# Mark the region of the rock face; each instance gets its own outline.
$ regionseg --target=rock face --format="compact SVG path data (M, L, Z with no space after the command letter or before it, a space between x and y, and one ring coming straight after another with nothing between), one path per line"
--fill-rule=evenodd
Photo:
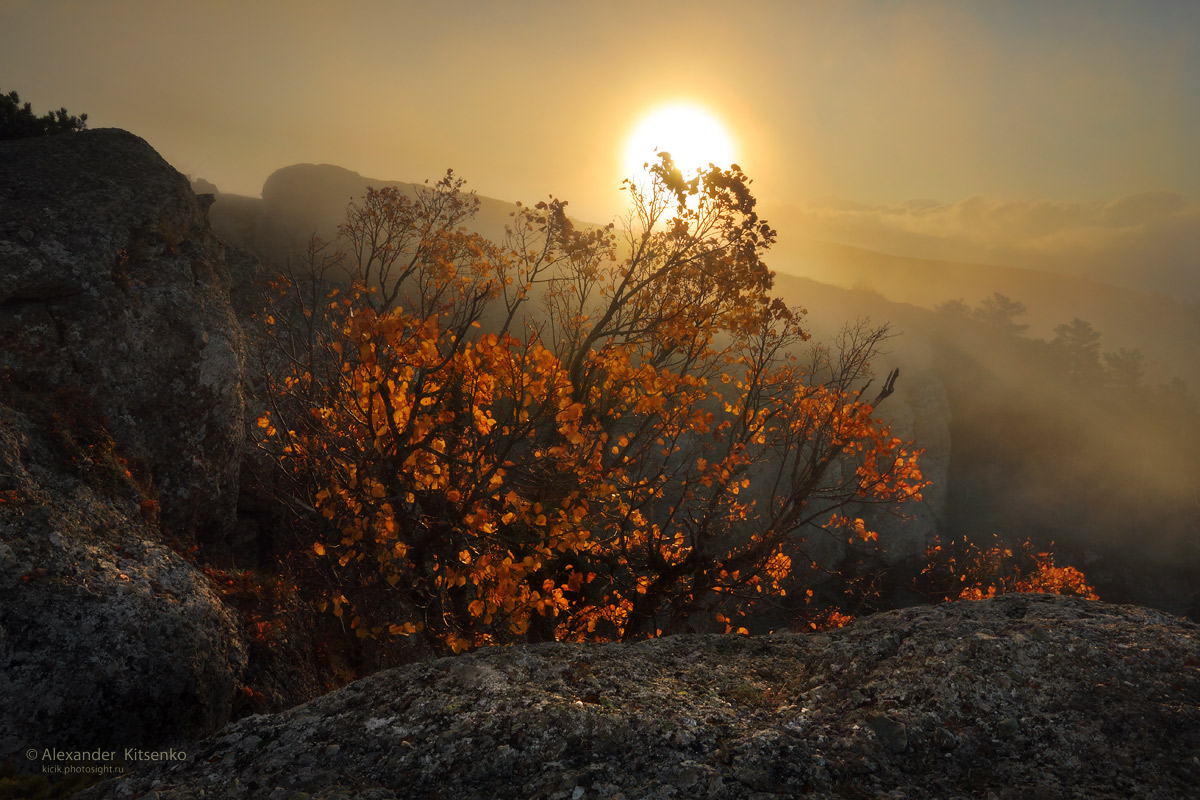
M1174 798L1195 795L1200 767L1200 628L1181 619L1142 609L1043 595L1011 595L992 600L908 609L867 617L839 631L810 635L673 637L634 644L517 646L484 650L383 672L277 716L247 718L186 749L186 760L106 782L81 796L88 798L450 798L735 798L814 797Z
M100 130L0 143L0 486L0 762L24 759L27 748L145 747L209 733L228 721L247 658L244 634L203 575L163 542L184 543L222 536L234 516L244 427L242 391L244 340L231 307L225 248L209 231L203 209L185 180L140 139L121 130Z
M120 130L94 130L63 136L0 142L0 299L0 382L33 394L56 392L71 401L76 416L102 417L136 473L155 483L166 529L182 539L217 535L231 522L236 504L238 466L245 434L241 390L244 356L242 335L229 302L230 277L222 244L210 232L203 209L184 178L141 139Z
M11 759L25 764L24 750L143 747L203 735L228 722L246 659L246 645L235 618L214 593L207 579L177 554L155 540L158 534L141 505L141 490L102 441L89 441L59 428L49 435L27 415L0 405L0 631L0 763Z

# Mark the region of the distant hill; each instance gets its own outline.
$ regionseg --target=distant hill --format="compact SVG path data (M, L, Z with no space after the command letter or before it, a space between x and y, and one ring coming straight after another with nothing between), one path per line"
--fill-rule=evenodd
M1162 295L1144 293L1077 276L1020 268L903 257L837 244L807 240L789 240L769 260L777 272L806 277L835 286L873 291L892 301L931 309L946 301L959 299L973 307L996 291L1026 305L1030 337L1054 338L1054 327L1079 316L1103 334L1102 349L1107 352L1123 347L1141 349L1151 364L1152 376L1163 381L1179 375L1192 386L1200 385L1200 364L1195 357L1195 344L1200 341L1200 308Z
M1032 269L898 256L836 243L790 238L784 230L782 240L767 260L778 273L807 277L837 287L874 291L891 301L929 309L956 298L973 307L996 291L1026 305L1030 337L1053 338L1053 327L1079 316L1102 333L1104 351L1138 347L1147 355L1152 378L1166 380L1179 375L1191 385L1200 385L1200 366L1191 349L1200 338L1200 307L1171 297L1124 288L1089 278ZM365 194L367 187L396 186L411 194L420 184L367 177L335 165L296 164L276 171L265 181L261 199L219 193L209 215L214 230L229 242L248 248L267 262L281 264L315 233L328 240L335 239L348 202ZM516 204L480 195L480 210L471 228L491 239L501 239Z
M227 241L255 252L267 263L282 264L289 255L301 249L313 233L328 241L336 238L338 225L344 222L346 207L350 201L362 197L369 187L395 186L412 195L420 184L400 181L369 178L347 169L332 165L297 164L277 170L264 183L261 199L219 193L210 211L210 221L214 230ZM502 238L505 225L517 205L479 195L480 207L473 226L477 232L494 239Z

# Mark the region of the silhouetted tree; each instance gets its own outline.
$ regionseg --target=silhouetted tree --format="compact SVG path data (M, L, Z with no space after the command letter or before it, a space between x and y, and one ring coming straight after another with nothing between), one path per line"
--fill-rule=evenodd
M1103 357L1108 373L1108 377L1111 384L1121 390L1135 390L1142 386L1144 378L1144 357L1139 348L1127 349L1122 347L1116 352L1105 353Z
M998 292L994 292L992 296L983 300L979 307L972 312L972 316L978 321L997 328L1003 332L1014 336L1022 334L1028 328L1027 324L1016 322L1016 318L1025 315L1027 310L1025 305Z
M969 306L961 299L954 299L942 303L935 307L935 311L944 316L956 322L964 321L971 318L972 312Z
M1179 420L1189 424L1195 424L1200 408L1185 381L1179 377L1175 377L1169 383L1159 384L1154 401L1160 413L1172 419Z
M27 138L86 129L87 114L75 116L69 114L64 107L39 117L35 115L29 102L22 103L16 90L5 94L0 91L0 139Z
M1101 334L1093 328L1091 324L1077 317L1069 322L1055 326L1056 337L1051 343L1052 352L1059 367L1067 377L1078 383L1098 384L1103 373L1100 362L1100 346Z
M209 181L202 178L192 178L190 175L188 176L193 192L198 195L203 194L215 194L219 193L218 187Z

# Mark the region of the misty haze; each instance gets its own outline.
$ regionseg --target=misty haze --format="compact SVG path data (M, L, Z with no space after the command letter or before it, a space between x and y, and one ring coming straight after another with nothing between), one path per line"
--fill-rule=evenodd
M195 796L321 796L337 787L405 796L601 797L904 796L1172 796L1200 779L1200 573L1200 13L1186 4L777 2L562 5L296 2L186 9L135 0L104 4L0 0L0 706L0 796ZM320 759L292 740L320 727Z

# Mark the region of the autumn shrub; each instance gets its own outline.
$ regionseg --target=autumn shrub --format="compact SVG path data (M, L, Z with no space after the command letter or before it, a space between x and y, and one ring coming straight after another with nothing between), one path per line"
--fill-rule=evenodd
M1053 542L1048 549L1039 549L1028 538L1014 549L995 538L990 546L982 546L964 537L945 545L936 539L926 550L926 563L917 582L918 588L927 595L941 601L976 600L1009 593L1043 593L1079 596L1095 600L1099 597L1082 572L1073 566L1058 567L1053 553Z
M711 626L786 591L796 563L809 564L804 542L814 534L869 540L875 537L853 510L865 503L891 505L919 499L923 481L914 450L874 417L874 405L893 391L894 373L869 400L870 363L887 331L852 325L834 347L802 349L802 314L769 295L774 277L761 260L776 234L757 214L747 178L736 168L683 175L663 153L643 186L626 182L632 210L622 227L576 228L558 200L518 207L503 242L491 242L464 229L479 203L452 174L411 194L374 188L349 207L339 247L313 242L297 275L276 279L263 318L271 408L259 420L263 447L282 469L288 507L312 511L311 558L325 571L324 604L362 638L419 634L440 649L456 650L517 639L625 639Z

